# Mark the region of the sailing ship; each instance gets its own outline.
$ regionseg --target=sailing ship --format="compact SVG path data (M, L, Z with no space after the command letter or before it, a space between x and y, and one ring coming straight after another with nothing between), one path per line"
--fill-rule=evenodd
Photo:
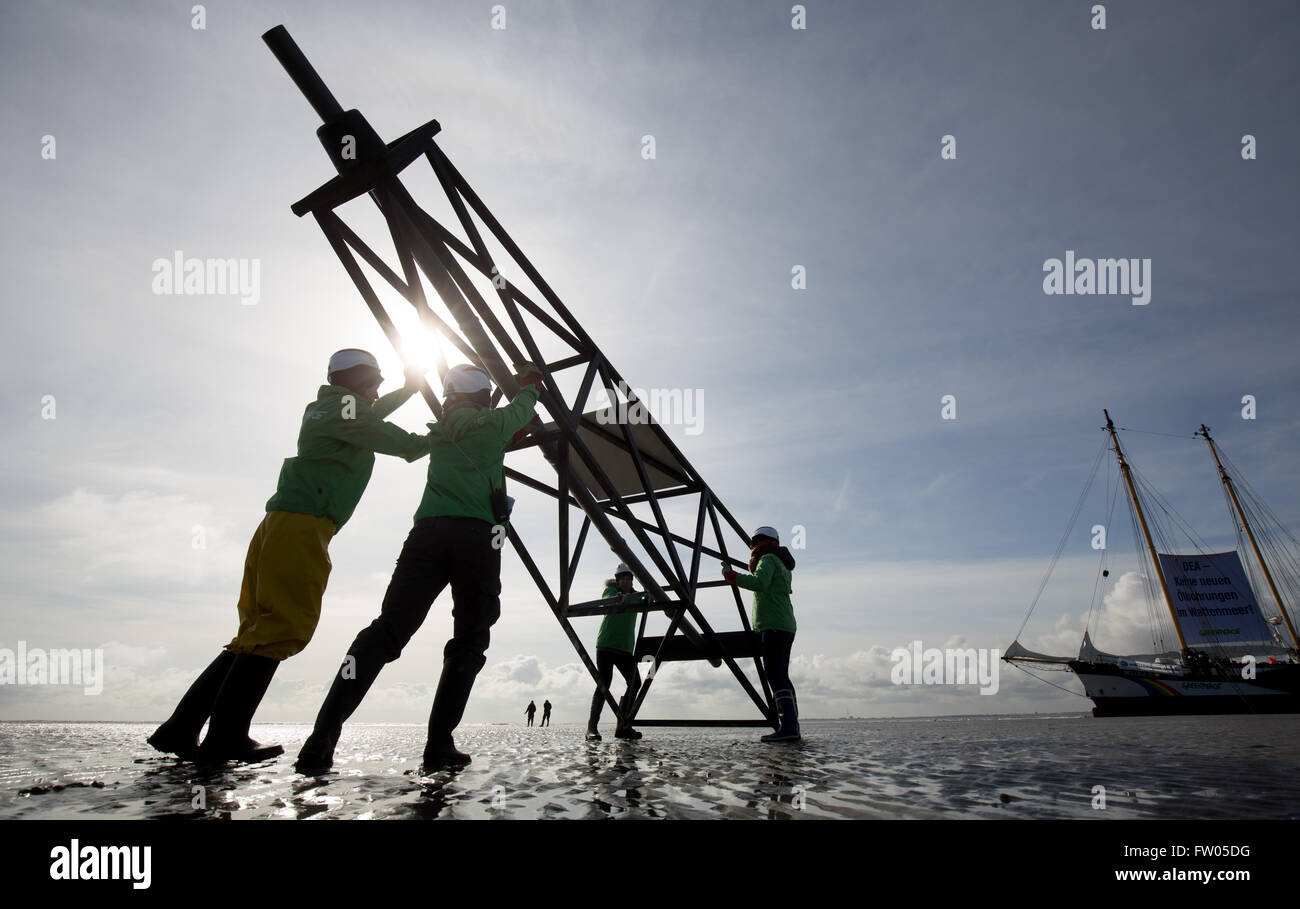
M1072 671L1080 679L1097 717L1202 714L1281 713L1300 712L1300 645L1290 613L1300 586L1300 545L1266 506L1214 442L1203 423L1193 436L1205 439L1216 465L1237 533L1238 549L1210 553L1195 545L1174 553L1173 538L1146 500L1157 499L1157 509L1175 521L1181 521L1127 461L1109 411L1104 411L1107 431L1126 490L1135 539L1139 541L1140 573L1151 616L1153 652L1122 657L1095 648L1086 626L1076 658L1039 654L1022 646L1018 635L1002 657L1009 662ZM1251 581L1261 581L1268 596L1262 604ZM1068 528L1052 564L1059 556L1070 533ZM1105 445L1092 469L1095 477Z

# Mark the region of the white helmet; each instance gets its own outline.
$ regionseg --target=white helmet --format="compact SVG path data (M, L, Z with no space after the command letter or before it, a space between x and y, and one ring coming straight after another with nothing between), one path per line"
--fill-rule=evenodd
M470 364L460 364L449 369L444 377L443 386L445 394L473 393L492 389L492 384L490 378L480 367Z
M366 365L378 370L379 365L375 357L367 351L359 349L343 349L334 353L330 358L326 376L360 365Z
M757 528L753 535L753 539L764 537L769 537L775 542L779 542L779 535L775 528L765 525Z
M624 563L619 563L614 574L616 578L619 574L625 574L632 575L633 573L629 567Z

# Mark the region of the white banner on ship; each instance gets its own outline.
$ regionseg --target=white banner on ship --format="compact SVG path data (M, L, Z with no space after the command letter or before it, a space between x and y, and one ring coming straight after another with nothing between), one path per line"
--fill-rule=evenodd
M1223 553L1186 555L1159 554L1160 564L1184 638L1189 646L1272 644L1273 635L1258 606L1237 551Z

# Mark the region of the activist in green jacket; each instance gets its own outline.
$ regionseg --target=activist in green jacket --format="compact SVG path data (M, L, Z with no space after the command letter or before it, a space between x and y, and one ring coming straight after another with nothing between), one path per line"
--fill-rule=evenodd
M284 460L275 493L266 504L266 511L282 511L330 517L340 530L354 511L371 477L375 453L397 456L411 462L429 453L429 437L411 433L384 420L414 394L416 388L410 384L375 400L373 404L346 386L332 384L320 386L316 400L306 407L298 439L298 455Z
M490 502L493 489L504 490L503 464L505 448L532 419L539 392L535 386L525 385L509 405L500 408L482 407L468 401L445 412L442 421L430 424L429 449L431 454L425 491L414 518L417 522L426 517L455 516L477 518L493 525L498 524Z
M452 636L443 649L442 668L430 713L422 766L425 770L468 763L472 758L456 748L453 734L462 719L477 675L485 664L493 626L500 616L502 538L496 527L505 517L503 466L505 451L534 419L534 410L544 378L537 366L525 363L517 379L520 390L509 405L494 409L491 405L492 380L482 368L468 363L451 367L443 377L444 401L441 420L430 426L430 464L424 492L380 608L379 616L356 636L294 764L301 773L317 773L331 767L344 724L360 704L384 665L398 659L442 592L450 585L452 600ZM499 489L501 501L494 506L491 491Z
M751 551L748 566L751 574L740 574L723 565L723 577L728 583L754 591L753 627L759 638L762 661L772 691L780 725L774 732L761 738L763 742L800 742L797 699L789 673L789 664L796 628L790 596L792 576L795 560L787 548L779 544L778 532L773 527L765 525L757 529L751 538Z
M635 647L636 627L638 620L638 613L624 613L604 616L595 642L598 649L604 648L632 654ZM602 598L615 597L626 592L620 587L617 579L611 579L606 585L601 595ZM644 602L644 593L626 593L623 601L629 604L639 604ZM631 578L630 572L626 577ZM629 581L626 586L631 586Z
M794 633L797 629L791 601L793 557L785 547L779 547L758 556L752 575L740 574L735 575L735 586L754 591L752 614L753 629L757 632L770 630Z
M626 683L625 693L619 704L620 713L627 715L640 689L641 681L634 654L638 613L607 614L603 619L596 641L597 671L602 684L609 689L615 667L619 670ZM619 596L628 604L639 604L645 602L645 594L632 591L634 576L627 565L619 563L613 579L607 580L601 599ZM601 741L597 726L605 702L601 690L597 688L592 699L586 738L593 741ZM620 720L615 733L617 738L639 739L642 734Z
M280 662L305 648L315 633L331 566L328 543L353 512L370 478L376 451L414 460L428 451L428 440L382 421L413 394L420 375L409 373L405 388L378 399L378 390L383 380L376 358L365 350L344 349L331 356L327 370L328 382L304 412L296 457L284 460L275 495L267 502L266 513L248 545L238 605L238 633L186 692L170 717L147 740L155 748L187 759L256 761L282 753L280 745L260 745L247 735L252 718ZM209 730L201 746L197 738L206 721Z

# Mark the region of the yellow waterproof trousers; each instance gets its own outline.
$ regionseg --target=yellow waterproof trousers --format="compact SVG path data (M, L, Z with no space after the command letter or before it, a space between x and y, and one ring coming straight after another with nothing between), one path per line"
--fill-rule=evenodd
M332 518L279 511L268 511L253 536L247 553L238 607L240 622L238 634L224 649L237 654L254 654L284 661L307 646L318 624L323 596L332 565L328 553L328 545L337 528Z

